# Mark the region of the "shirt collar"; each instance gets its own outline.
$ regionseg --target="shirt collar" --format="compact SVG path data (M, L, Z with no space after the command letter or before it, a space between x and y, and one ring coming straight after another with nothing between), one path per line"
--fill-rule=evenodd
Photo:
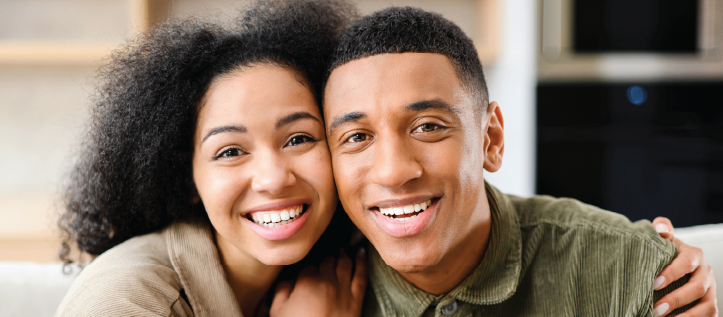
M242 316L239 306L233 291L227 281L213 237L212 231L209 225L201 223L182 223L178 222L168 227L166 236L169 254L172 264L180 279L195 316Z
M385 315L392 315L396 313L406 316L421 316L430 305L444 297L450 297L478 305L489 305L499 303L511 297L515 292L520 280L522 244L521 233L517 213L508 198L497 189L485 182L485 187L490 207L492 222L489 244L485 256L479 266L459 285L446 295L438 296L433 295L419 289L409 283L389 266L385 264L376 250L370 244L370 280L377 299Z

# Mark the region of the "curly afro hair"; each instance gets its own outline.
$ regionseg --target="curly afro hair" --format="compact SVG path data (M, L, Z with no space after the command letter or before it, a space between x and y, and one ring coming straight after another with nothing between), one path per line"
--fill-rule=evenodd
M63 234L60 258L69 264L71 244L76 243L80 251L93 255L98 255L130 238L160 229L175 221L209 221L201 203L192 204L195 191L192 175L193 138L200 101L213 79L242 67L261 64L270 64L294 69L305 79L318 101L322 82L338 37L349 25L356 14L354 7L340 0L258 0L244 9L235 25L223 26L193 18L166 22L113 52L108 63L99 69L99 87L93 98L89 128L79 158L68 179L63 196L65 207L58 223Z
M390 7L361 18L342 35L332 58L331 65L327 72L327 76L337 67L354 60L379 54L412 52L423 53L437 53L447 56L456 68L457 75L467 89L480 101L479 114L486 111L488 100L488 92L482 66L473 42L457 25L438 14L411 7Z

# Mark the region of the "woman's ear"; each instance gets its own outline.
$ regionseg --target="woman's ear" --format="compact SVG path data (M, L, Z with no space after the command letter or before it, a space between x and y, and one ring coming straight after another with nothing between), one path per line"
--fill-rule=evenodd
M491 102L488 107L485 117L486 124L482 127L485 129L484 139L485 137L485 154L484 169L490 172L496 172L501 168L504 151L504 122L499 105L495 102Z
M191 190L191 203L194 204L201 202L201 199L197 189L194 184L194 186Z

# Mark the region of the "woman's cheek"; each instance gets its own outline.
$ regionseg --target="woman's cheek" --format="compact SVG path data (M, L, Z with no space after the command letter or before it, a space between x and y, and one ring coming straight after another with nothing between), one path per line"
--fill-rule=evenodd
M239 195L240 183L237 176L237 172L232 169L224 168L218 168L216 169L206 170L203 176L202 184L203 188L199 188L199 192L204 203L206 209L210 216L223 217L230 217L232 213L234 203Z

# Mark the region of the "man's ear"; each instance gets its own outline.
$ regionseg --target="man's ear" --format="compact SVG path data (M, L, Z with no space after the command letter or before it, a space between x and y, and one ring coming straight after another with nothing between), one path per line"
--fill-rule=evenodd
M504 122L499 105L495 102L491 102L484 117L486 121L483 126L485 128L484 139L485 137L484 151L485 159L483 167L489 172L496 172L501 168L504 151Z

